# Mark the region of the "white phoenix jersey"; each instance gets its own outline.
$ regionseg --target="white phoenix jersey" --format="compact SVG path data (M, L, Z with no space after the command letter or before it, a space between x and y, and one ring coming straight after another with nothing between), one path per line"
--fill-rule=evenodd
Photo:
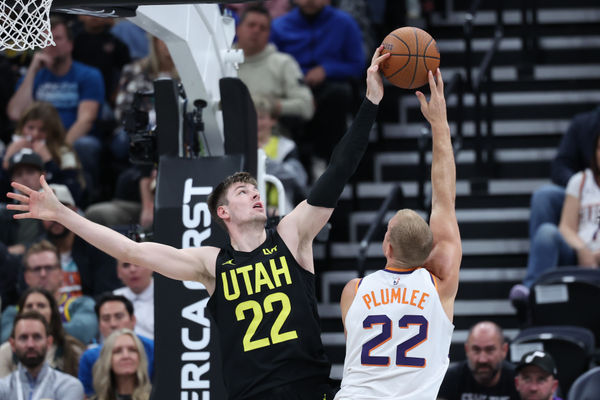
M335 398L336 400L389 399L432 400L436 398L449 363L449 350L454 327L444 311L437 290L437 279L424 268L404 270L387 268L364 277L358 284L355 297L346 315L345 324L347 334L345 362L341 387Z
M579 214L578 235L585 243L590 250L600 250L600 189L595 180L593 172L589 169L574 174L569 181L565 192L579 200Z

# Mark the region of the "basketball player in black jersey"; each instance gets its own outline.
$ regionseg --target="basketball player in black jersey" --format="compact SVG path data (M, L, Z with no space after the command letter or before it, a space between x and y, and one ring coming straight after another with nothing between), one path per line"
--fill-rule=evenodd
M337 145L327 169L315 184L308 198L282 219L275 230L265 230L266 215L265 204L261 201L254 179L244 173L234 174L216 187L208 200L212 215L224 226L229 235L231 245L224 249L208 246L180 249L152 242L137 243L106 227L93 223L62 205L55 197L44 178L40 179L44 192L38 192L16 182L11 185L22 194L8 193L21 204L8 205L9 209L21 211L15 218L32 218L57 221L99 249L124 262L145 266L172 279L201 281L211 296L209 307L219 329L224 362L223 374L230 399L291 400L321 400L334 398L328 383L330 366L325 356L321 342L314 288L313 240L330 217L345 185L357 167L366 149L370 130L375 119L378 105L383 96L383 85L378 65L390 54L380 55L381 47L375 51L368 71L366 97L352 125Z

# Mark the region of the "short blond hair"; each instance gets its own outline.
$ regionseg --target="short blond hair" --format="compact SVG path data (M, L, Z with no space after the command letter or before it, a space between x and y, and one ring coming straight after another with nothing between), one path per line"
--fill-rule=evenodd
M433 235L429 226L425 220L413 210L407 209L403 209L398 211L388 229L390 243L394 251L394 258L404 263L414 267L421 266L430 254L433 244Z

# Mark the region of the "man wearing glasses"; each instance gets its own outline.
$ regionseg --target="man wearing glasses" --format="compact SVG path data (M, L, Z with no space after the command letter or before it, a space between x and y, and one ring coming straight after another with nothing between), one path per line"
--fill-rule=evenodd
M63 325L66 332L80 340L85 344L89 343L97 334L98 325L94 309L94 300L87 296L78 295L71 292L60 292L63 284L63 272L60 266L60 260L57 248L48 241L43 240L32 245L25 254L23 260L25 281L28 287L42 288L47 290L55 296L61 313ZM0 341L3 342L7 340L12 330L14 318L18 311L15 306L9 306L2 314L0 323L1 327Z

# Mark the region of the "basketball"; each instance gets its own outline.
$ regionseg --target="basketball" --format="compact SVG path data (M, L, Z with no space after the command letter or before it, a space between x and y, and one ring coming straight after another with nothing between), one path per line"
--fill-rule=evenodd
M394 85L404 89L413 89L418 88L424 85L428 82L427 72L430 70L434 72L439 67L440 61L440 54L435 41L430 34L420 28L414 27L403 27L395 30L388 34L382 43L383 47L382 54L391 53L391 56L381 64L381 70L388 81Z

